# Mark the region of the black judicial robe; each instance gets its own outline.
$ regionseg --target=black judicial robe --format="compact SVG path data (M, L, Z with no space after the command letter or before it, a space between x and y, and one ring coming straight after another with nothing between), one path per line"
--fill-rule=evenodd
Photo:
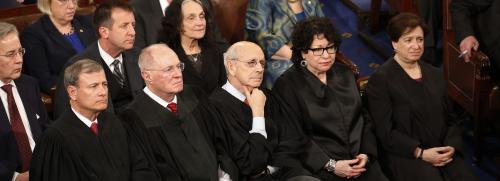
M369 110L372 116L376 133L385 152L387 161L385 165L390 171L392 180L416 181L425 178L429 180L451 180L455 181L476 180L470 169L465 165L463 160L462 137L463 132L460 123L450 117L448 113L446 84L443 73L438 69L424 62L419 62L422 74L422 82L414 81L393 58L389 58L370 78L366 91L368 98ZM430 163L414 158L414 151L418 145L425 149L433 147L450 146L455 148L454 160L443 167L434 167Z
M306 167L317 177L323 180L343 180L343 179L325 170L324 166L330 158L337 160L341 160L354 159L356 155L363 153L370 157L370 161L366 166L367 171L361 174L362 175L354 180L386 180L376 160L377 152L376 140L371 129L370 122L363 117L362 103L356 83L354 75L348 67L335 62L331 69L327 71L327 85L324 84L310 72L303 67L294 65L285 72L277 81L273 90L278 95L282 96L283 103L289 105L298 117L305 133L309 141L301 158Z
M121 115L122 119L133 136L132 142L136 142L138 146L141 145L142 151L146 156L148 161L161 176L161 180L218 180L218 162L215 148L213 145L215 137L211 136L216 132L212 128L215 126L211 123L217 119L217 114L214 109L207 104L208 99L201 90L190 86L184 85L184 89L181 93L177 94L177 100L178 116L176 116L170 111L156 102L143 92L139 93L134 101L125 109Z
M262 135L258 133L249 133L252 127L253 116L251 108L222 88L218 88L211 94L210 99L221 115L220 124L225 140L223 146L232 160L236 163L239 180L251 180L250 177L258 174L267 169L267 165L276 167L280 167L279 173L273 174L277 180L283 180L290 177L301 175L311 175L307 171L303 169L300 160L296 159L301 149L305 142L294 122L289 120L294 119L289 115L290 110L279 104L278 97L273 96L269 91L263 90L266 96L265 113L265 123L267 135L267 139ZM227 170L230 175L235 175L233 170ZM266 178L261 178L261 180L271 180L271 175Z
M134 152L130 154L126 131L119 120L113 114L106 112L101 112L98 117L98 123L99 136L97 136L82 122L78 118L71 110L67 110L50 126L36 146L32 158L30 173L30 181L106 181L129 180L140 180L144 179L153 180L154 172L150 171L144 175L134 175L132 170L138 169L144 171L149 169L146 164L132 166L131 162L135 162L135 158L129 158L130 155L137 156ZM141 179L131 179L132 176Z

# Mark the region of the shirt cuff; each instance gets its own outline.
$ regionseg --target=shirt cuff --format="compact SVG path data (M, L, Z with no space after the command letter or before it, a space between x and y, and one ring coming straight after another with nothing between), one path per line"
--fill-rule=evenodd
M218 174L219 178L218 181L231 181L230 175L223 171L220 167L220 165L218 169Z
M20 173L16 172L14 172L14 174L12 178L12 181L15 181L17 177Z
M274 174L276 172L280 169L279 167L275 167L268 165L267 167L269 171L270 174Z
M267 134L265 126L265 118L263 117L254 117L253 120L252 125L252 129L248 132L251 133L258 133L262 135L267 139Z

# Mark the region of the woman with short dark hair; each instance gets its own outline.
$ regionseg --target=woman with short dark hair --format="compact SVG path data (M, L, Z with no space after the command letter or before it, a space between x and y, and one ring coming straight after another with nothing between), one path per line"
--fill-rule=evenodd
M395 54L388 60L371 76L367 86L366 93L368 97L369 109L374 122L376 134L383 148L386 161L385 165L392 180L400 181L427 180L437 181L441 180L466 181L477 180L464 163L462 146L462 130L459 123L448 116L446 84L443 74L440 70L420 60L424 50L424 40L426 29L420 17L413 14L403 13L391 18L387 30L391 39Z
M291 107L300 121L298 124L308 141L304 148L303 154L300 158L307 169L317 178L330 181L350 179L359 180L373 180L382 181L387 180L383 174L377 161L377 149L376 142L368 122L363 115L362 104L354 74L347 66L335 62L335 58L340 42L333 25L328 18L310 18L297 24L294 28L292 35L293 52L292 56L293 66L283 73L276 83L273 92L282 97L282 103Z

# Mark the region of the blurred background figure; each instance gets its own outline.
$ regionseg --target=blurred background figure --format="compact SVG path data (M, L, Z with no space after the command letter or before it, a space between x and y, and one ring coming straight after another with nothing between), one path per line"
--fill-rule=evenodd
M39 9L44 15L34 23L25 29L21 36L21 41L26 50L24 57L25 72L30 75L38 79L42 91L49 94L51 89L55 86L56 80L61 73L66 62L73 56L83 51L89 45L97 39L95 32L93 28L89 17L79 15L75 15L77 8L77 0L39 0L37 3Z
M255 42L263 48L267 60L265 72L265 79L264 83L267 88L271 88L278 77L293 64L291 61L292 55L291 45L290 38L291 40L292 27L300 21L310 17L323 17L324 15L321 9L319 2L315 0L249 0L246 15L246 31L248 40Z

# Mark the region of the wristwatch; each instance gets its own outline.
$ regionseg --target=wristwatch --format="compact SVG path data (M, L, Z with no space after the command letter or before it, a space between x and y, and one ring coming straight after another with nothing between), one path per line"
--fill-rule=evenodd
M325 166L325 169L329 172L333 172L335 170L336 160L332 159L329 159L329 160Z

